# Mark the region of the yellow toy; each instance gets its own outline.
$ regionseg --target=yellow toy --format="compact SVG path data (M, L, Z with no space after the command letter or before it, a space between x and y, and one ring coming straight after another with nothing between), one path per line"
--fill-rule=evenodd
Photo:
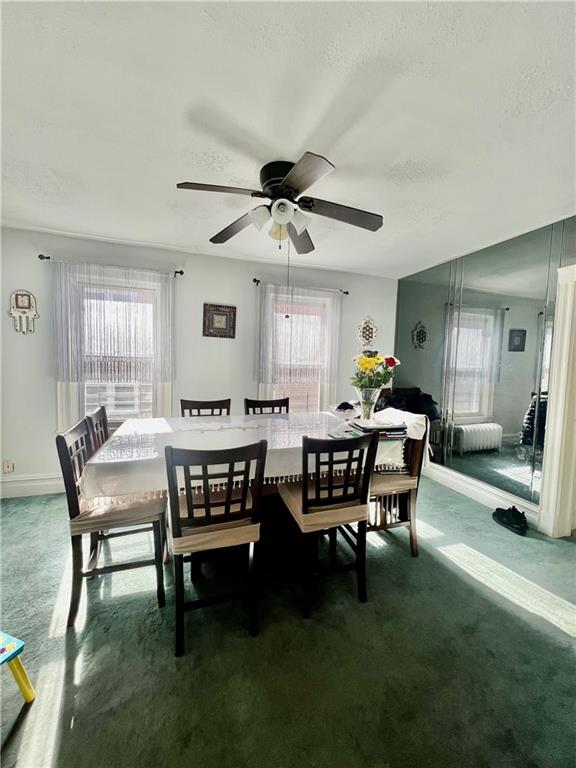
M7 663L10 668L23 697L26 703L30 703L36 699L36 693L33 687L25 669L19 657L24 648L24 642L6 633L0 631L0 665Z

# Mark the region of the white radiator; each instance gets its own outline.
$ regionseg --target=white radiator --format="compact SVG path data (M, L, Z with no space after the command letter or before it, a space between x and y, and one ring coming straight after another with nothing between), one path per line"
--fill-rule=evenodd
M500 449L502 444L503 429L501 425L496 423L480 423L478 424L463 424L454 426L454 450L462 455L466 452Z

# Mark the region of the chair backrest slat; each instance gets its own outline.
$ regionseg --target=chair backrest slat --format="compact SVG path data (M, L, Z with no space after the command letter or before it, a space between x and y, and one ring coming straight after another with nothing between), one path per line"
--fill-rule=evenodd
M213 400L206 401L200 400L192 400L180 399L181 411L181 415L195 417L201 416L230 415L231 403L231 399Z
M65 432L57 435L56 440L56 445L66 493L69 515L71 520L80 514L79 498L80 494L80 483L85 464L94 452L92 430L86 417Z
M244 402L245 406L245 415L262 415L284 413L289 413L289 397L271 400L261 400L245 398Z
M254 444L226 450L206 451L179 449L168 446L165 450L169 494L172 536L177 537L182 536L182 526L198 526L254 518L259 506L264 478L264 470L268 443L264 440ZM180 511L180 490L184 486L187 510ZM252 502L250 505L249 490Z
M109 438L109 425L105 406L100 406L91 414L86 417L88 420L88 424L91 431L92 443L95 451L96 450L101 447Z
M302 458L303 474L302 490L303 494L303 512L307 513L319 507L332 506L345 502L366 504L368 500L370 482L375 462L379 436L375 433L356 438L344 439L320 439L304 437ZM313 475L310 470L311 459Z

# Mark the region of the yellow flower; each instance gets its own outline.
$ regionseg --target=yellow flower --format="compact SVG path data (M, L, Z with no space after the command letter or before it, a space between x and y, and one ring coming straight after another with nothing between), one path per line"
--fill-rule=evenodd
M383 356L377 355L373 357L369 357L362 355L356 359L357 368L364 373L370 373L381 364L384 360Z

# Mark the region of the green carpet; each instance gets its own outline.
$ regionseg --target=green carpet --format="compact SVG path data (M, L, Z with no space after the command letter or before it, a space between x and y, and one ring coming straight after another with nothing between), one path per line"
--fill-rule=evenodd
M69 592L62 580L68 560L67 520L63 496L32 497L2 502L3 628L27 641L23 660L39 692L36 702L25 712L8 669L2 668L2 765L6 768L202 767L211 768L573 768L575 749L575 668L570 636L564 627L568 605L557 597L574 602L574 540L551 540L532 532L523 539L492 523L488 509L430 481L423 480L419 503L421 557L410 559L406 531L371 537L368 559L369 603L357 603L352 573L330 577L316 584L313 619L300 618L299 591L281 578L283 558L274 558L261 601L261 636L249 637L243 604L222 605L187 615L187 656L173 657L173 591L168 567L167 608L156 608L153 568L105 576L90 582L76 632L64 633ZM152 548L145 536L112 543L117 560ZM229 575L230 563L217 561L206 572L221 580Z

